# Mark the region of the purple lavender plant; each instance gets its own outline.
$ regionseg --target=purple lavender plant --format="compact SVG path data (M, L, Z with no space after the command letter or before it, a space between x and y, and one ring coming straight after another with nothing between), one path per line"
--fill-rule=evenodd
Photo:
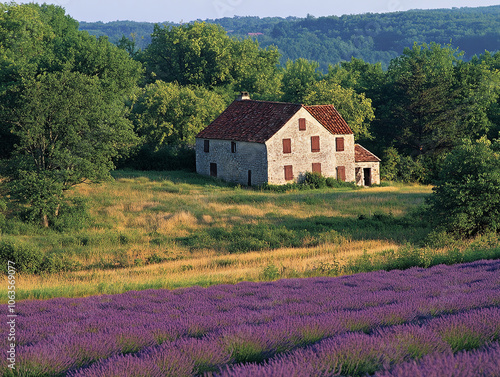
M334 278L291 279L264 283L244 283L206 288L195 287L176 290L154 290L76 299L56 299L44 301L24 301L18 303L17 374L88 376L140 375L141 368L152 375L186 376L199 373L218 373L222 376L285 376L313 376L342 374L361 375L382 370L390 371L412 360L426 359L430 355L442 355L446 358L458 351L475 349L499 340L500 326L500 261L480 261L472 263L450 266L438 266L428 269L414 268L403 271L381 271ZM9 372L5 360L0 359L0 373L7 376Z

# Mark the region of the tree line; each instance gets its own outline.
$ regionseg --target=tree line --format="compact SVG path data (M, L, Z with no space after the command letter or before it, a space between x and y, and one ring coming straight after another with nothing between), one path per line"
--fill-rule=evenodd
M464 51L466 60L487 51L497 51L500 40L500 6L428 10L415 10L400 12L320 17L309 16L305 18L289 17L236 17L206 20L206 22L221 25L232 37L245 38L251 33L255 35L251 37L258 40L261 47L277 46L281 56L280 63L284 64L290 59L304 58L318 62L322 71L326 72L329 65L350 60L353 56L370 63L380 62L386 70L391 60L401 54L405 47L412 46L413 42L449 44ZM80 28L96 36L108 36L113 43L118 43L123 36L133 41L139 48L144 49L149 45L154 27L153 23L125 21L116 21L107 23L80 23Z
M28 220L38 222L47 227L58 222L62 214L79 206L77 201L68 199L64 192L79 183L104 181L115 166L151 169L194 168L194 136L221 113L239 91L249 91L254 99L302 103L308 105L333 103L352 128L357 139L382 158L383 177L390 180L430 182L448 181L439 174L455 172L447 164L458 159L453 155L464 148L477 149L487 157L484 161L497 161L489 171L499 171L495 140L500 133L500 53L484 53L466 61L462 52L450 45L415 43L389 62L388 68L353 57L348 61L329 65L325 73L319 62L300 58L280 63L281 55L276 46L261 47L256 39L231 37L221 25L199 22L182 25L155 25L149 46L141 50L125 36L115 46L105 37L96 37L78 29L78 23L57 5L0 4L0 147L2 193ZM0 201L0 211L6 206Z

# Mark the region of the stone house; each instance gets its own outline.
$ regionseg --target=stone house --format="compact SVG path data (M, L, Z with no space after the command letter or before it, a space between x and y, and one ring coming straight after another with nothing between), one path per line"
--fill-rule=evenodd
M299 104L251 100L247 93L243 92L222 114L196 136L196 169L199 174L208 175L244 185L281 184L300 180L306 172L320 172L322 175L367 186L380 183L380 159L359 145L355 144L352 130L332 105L307 106Z

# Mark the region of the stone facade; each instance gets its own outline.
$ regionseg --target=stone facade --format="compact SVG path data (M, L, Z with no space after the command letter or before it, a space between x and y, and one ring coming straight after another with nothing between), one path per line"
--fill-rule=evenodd
M236 141L209 139L196 139L196 171L200 174L205 175L212 175L229 182L238 183L244 185L259 185L268 182L267 159L266 144ZM211 174L211 164L216 164L216 176L213 170ZM208 140L209 145L208 152L205 152L205 140Z
M285 166L292 166L293 176L293 181L300 181L306 172L314 171L312 164L321 164L321 174L327 177L337 177L337 166L345 166L346 181L354 181L354 135L333 135L320 124L306 109L302 108L275 135L266 142L268 166L268 182L272 184L284 184L290 182L286 180L284 170ZM344 152L336 152L336 137L344 137ZM313 136L319 136L319 152L312 152L311 146ZM291 153L283 153L283 139L291 139ZM305 131L299 129L299 118L304 118L306 123Z
M356 162L355 164L356 184L359 186L370 186L376 184L380 184L380 162Z
M364 148L354 142L354 136L349 126L332 105L307 106L287 103L250 100L248 94L241 96L235 101L214 121L196 136L196 169L199 174L208 175L244 185L281 184L301 181L306 172L319 171L324 177L332 177L363 185L380 184L380 159Z

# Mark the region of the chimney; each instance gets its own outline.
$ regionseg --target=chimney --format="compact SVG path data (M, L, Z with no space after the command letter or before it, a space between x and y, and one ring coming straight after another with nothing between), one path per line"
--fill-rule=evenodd
M250 100L250 96L248 92L242 91L239 96L238 95L236 99L237 101Z

